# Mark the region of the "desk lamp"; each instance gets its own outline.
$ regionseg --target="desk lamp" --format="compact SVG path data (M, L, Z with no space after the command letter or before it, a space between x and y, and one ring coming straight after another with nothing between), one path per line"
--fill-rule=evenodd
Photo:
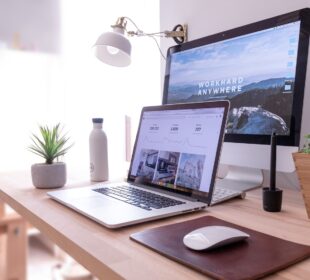
M125 33L129 36L146 36L150 37L154 39L160 51L162 56L164 57L154 36L169 37L173 38L176 43L180 44L187 41L187 25L181 25L179 24L174 27L172 31L167 31L152 33L146 33L141 30L137 26L134 21L127 17L119 17L114 25L111 26L113 30L112 32L106 32L101 35L97 40L94 46L95 48L95 54L98 59L105 63L109 64L113 66L124 67L129 65L131 61L131 46L130 41L126 38ZM128 31L126 27L128 21L133 24L137 31Z

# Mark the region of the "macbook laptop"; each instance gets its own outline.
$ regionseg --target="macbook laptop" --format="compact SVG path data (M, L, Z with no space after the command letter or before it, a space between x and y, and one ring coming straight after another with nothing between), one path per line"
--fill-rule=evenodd
M66 189L48 192L50 197L109 228L116 228L142 222L203 209L211 203L213 190L229 105L228 101L180 104L146 107L142 109L139 126L134 147L133 154L126 182L106 183L100 183L80 188Z

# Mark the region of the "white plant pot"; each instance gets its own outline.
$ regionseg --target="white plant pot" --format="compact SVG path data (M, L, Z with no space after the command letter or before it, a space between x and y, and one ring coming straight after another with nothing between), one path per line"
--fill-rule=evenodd
M64 186L66 182L66 167L65 163L61 162L56 162L58 163L48 164L43 163L39 164L33 164L31 167L31 172L33 185L37 188L59 188Z

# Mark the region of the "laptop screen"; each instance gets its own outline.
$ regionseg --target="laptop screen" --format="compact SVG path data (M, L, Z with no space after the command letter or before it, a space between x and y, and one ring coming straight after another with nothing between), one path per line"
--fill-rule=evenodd
M222 142L222 137L226 119L225 107L218 106L191 108L182 108L176 109L171 104L169 110L169 105L162 110L143 110L141 117L128 179L138 182L148 183L165 188L172 189L201 196L207 196L214 183L214 178L217 166L218 157ZM228 103L219 101L219 103Z

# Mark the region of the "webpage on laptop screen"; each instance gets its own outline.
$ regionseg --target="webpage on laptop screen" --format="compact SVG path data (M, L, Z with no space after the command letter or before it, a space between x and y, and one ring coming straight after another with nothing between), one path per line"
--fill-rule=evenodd
M152 111L144 112L142 117L131 169L130 174L131 179L141 178L143 182L147 182L169 188L179 189L183 191L189 191L208 192L209 190L217 151L223 116L224 108L205 108L203 109Z

